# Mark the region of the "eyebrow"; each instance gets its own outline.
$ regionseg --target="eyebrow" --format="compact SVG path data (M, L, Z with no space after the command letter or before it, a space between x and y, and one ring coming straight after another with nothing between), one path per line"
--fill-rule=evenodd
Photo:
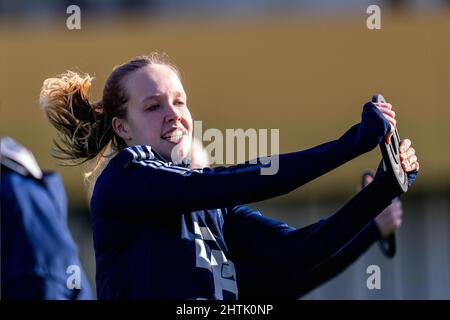
M155 95L148 96L144 98L141 102L142 103L148 100L149 100L161 97L163 95L159 94L155 94ZM176 91L172 93L177 97L186 97L186 95L180 91Z

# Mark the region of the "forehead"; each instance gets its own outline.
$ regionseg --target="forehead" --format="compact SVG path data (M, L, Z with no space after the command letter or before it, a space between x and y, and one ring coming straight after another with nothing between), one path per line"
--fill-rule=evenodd
M184 89L180 80L176 73L169 67L161 64L152 64L139 69L128 76L125 80L125 85L130 99L137 98L144 96L160 94L169 94L172 92L180 92L184 93Z

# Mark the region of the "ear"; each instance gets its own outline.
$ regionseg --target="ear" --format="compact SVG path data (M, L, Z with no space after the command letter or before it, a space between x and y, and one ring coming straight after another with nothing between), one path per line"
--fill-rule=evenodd
M128 141L132 139L132 138L129 127L126 120L118 117L113 117L112 122L112 126L114 130L124 141Z

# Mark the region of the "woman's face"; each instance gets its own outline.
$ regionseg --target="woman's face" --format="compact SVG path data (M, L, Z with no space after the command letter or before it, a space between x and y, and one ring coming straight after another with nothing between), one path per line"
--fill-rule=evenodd
M116 131L122 132L122 136L129 146L134 145L149 145L167 160L180 160L188 155L191 146L192 134L192 119L187 104L187 98L181 82L176 73L168 66L157 64L153 64L139 69L128 76L125 80L124 85L129 99L127 103L127 114L126 119L121 119L122 127L115 126Z

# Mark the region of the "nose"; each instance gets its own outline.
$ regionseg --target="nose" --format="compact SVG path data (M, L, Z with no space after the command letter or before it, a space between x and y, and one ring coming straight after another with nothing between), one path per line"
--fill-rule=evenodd
M181 119L181 117L180 110L175 106L171 103L170 102L167 106L166 110L167 110L165 117L165 122L173 122L178 120L179 122Z

